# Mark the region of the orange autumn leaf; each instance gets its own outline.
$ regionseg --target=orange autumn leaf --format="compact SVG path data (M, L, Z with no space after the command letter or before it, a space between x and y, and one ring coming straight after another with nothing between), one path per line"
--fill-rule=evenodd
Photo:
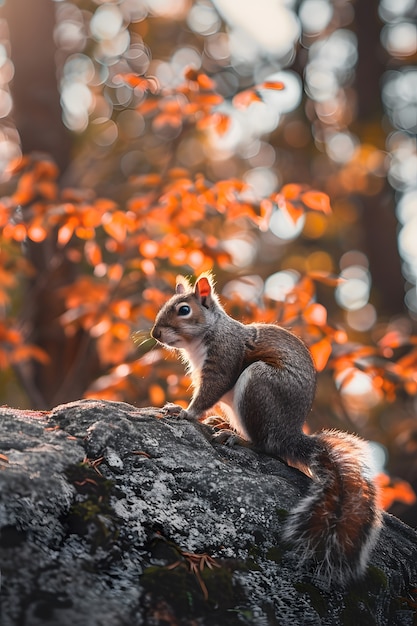
M4 323L0 322L0 342L5 343L16 345L23 340L21 334L18 330L12 328L8 328Z
M378 345L382 348L397 348L405 344L405 340L404 335L397 330L391 330L384 335L378 342Z
M93 228L89 228L82 226L77 226L75 230L75 233L79 239L86 240L90 240L94 238L95 236L95 229Z
M147 80L140 76L138 76L134 74L126 74L122 76L122 77L124 81L125 82L130 86L134 88L139 87L140 87L146 90L148 85Z
M415 396L417 393L417 381L415 380L407 380L405 381L404 382L404 388L407 393L411 396Z
M119 263L114 264L108 267L107 274L110 280L116 282L120 281L123 275L124 271L123 265Z
M107 234L109 235L119 243L123 243L126 239L127 234L128 230L128 223L129 221L125 213L121 211L116 211L112 213L106 213L103 217L103 227Z
M44 179L57 179L59 172L57 165L51 160L40 160L35 163L34 168L34 174L37 179L43 178Z
M26 239L27 233L27 228L24 224L20 223L15 225L11 223L5 225L3 232L3 235L6 239L11 238L18 242L22 242Z
M302 185L290 183L283 186L280 191L279 195L284 197L287 200L298 200L300 196L304 189Z
M215 126L217 132L221 135L225 134L229 129L231 124L231 120L229 116L225 114L217 113L215 117L216 117Z
M119 321L112 324L110 329L112 334L116 338L121 341L126 341L131 335L131 328L127 323Z
M189 106L188 112L193 113L198 113L200 109L207 111L209 109L222 103L223 101L223 97L215 93L201 93L201 92L193 96L193 102ZM188 109L185 107L186 113Z
M223 114L224 113L214 112L216 113L211 113L201 118L197 122L197 128L203 130L209 128L214 127L219 135L223 135L229 130L231 122L229 115Z
M160 174L155 173L152 173L140 176L139 176L135 178L135 183L142 186L147 186L152 187L160 185L162 182L162 178Z
M119 300L112 305L112 310L120 319L124 319L126 320L130 318L131 314L132 307L131 303L127 300Z
M102 214L102 210L99 210L97 206L89 206L82 212L81 219L82 223L85 228L93 228L98 227L101 223ZM103 209L106 210L108 209Z
M196 82L198 78L199 74L199 70L192 66L190 66L185 69L184 73L184 77L188 80L194 82Z
M170 113L161 113L156 116L153 122L153 126L155 130L159 130L166 126L170 126L174 128L178 128L182 126L182 115L178 112L173 113L169 112Z
M185 168L179 167L169 168L168 174L169 178L174 179L182 178L183 179L187 178L189 171Z
M112 200L107 198L100 198L102 197L98 198L94 201L94 206L90 207L90 211L91 213L92 209L96 210L96 212L100 214L105 211L109 211L113 210L117 208L117 204Z
M273 203L267 199L263 199L260 204L260 215L253 219L253 220L257 225L261 232L265 232L268 230L272 213L273 213Z
M262 102L262 99L258 92L252 89L248 89L239 93L235 95L232 101L234 106L238 108L247 108L254 102Z
M0 267L0 283L3 287L10 288L15 286L17 282L16 277L16 276L9 271L4 268Z
M414 348L410 353L405 355L399 359L398 363L404 368L408 368L411 367L415 368L416 365L417 367L417 352Z
M146 78L132 73L122 74L118 75L124 82L134 89L138 88L144 91L149 91L154 94L158 92L158 84L155 78L153 77Z
M15 158L10 161L6 169L7 172L14 175L23 169L29 164L30 159L31 158L27 155L23 156L20 156Z
M68 220L64 225L59 228L58 233L58 244L61 246L65 246L69 241L73 235L78 222L77 218L73 217Z
M40 195L48 200L52 201L57 199L58 193L58 188L57 184L48 180L44 180L37 183L37 190Z
M186 69L184 74L186 79L191 82L197 84L201 89L206 90L213 90L215 86L214 81L208 76L204 73L201 72L192 67Z
M275 90L281 90L285 89L285 85L283 82L279 81L264 81L260 86L260 88Z
M141 103L137 106L137 110L144 116L146 116L154 112L159 109L159 104L158 100L154 99L146 99Z
M295 223L304 215L304 208L296 207L293 203L288 201L280 202L280 209L287 213L291 220Z
M144 240L139 246L139 250L142 256L149 259L155 258L159 254L160 250L160 246L156 241L150 240Z
M35 345L22 345L15 348L10 356L11 363L18 363L29 359L33 359L41 363L46 364L50 361L48 354L42 349Z
M313 280L324 284L330 286L335 287L339 285L340 283L344 282L344 279L328 272L319 270L316 270L308 272L308 276Z
M300 198L307 208L317 211L320 211L326 214L330 214L331 212L330 199L328 195L322 192L314 191L307 191L302 194Z
M143 259L145 260L141 261L140 266L143 272L146 276L151 276L155 274L156 270L154 262L148 259Z
M205 74L204 73L200 73L197 78L197 81L200 88L206 90L210 90L215 88L215 84L213 80Z
M390 478L389 476L384 473L380 473L373 479L379 488L379 504L383 509L388 510L394 502L401 502L410 505L416 502L416 495L410 484L408 482L397 479Z
M194 272L198 273L206 269L210 269L211 265L210 259L206 260L204 254L199 250L194 250L188 254L187 263L192 267ZM207 268L204 266L207 260Z
M102 255L100 246L96 242L92 240L87 240L84 248L84 252L87 262L94 267L98 265L102 262Z
M322 371L326 366L331 354L332 350L332 346L330 340L326 338L325 338L311 345L310 349L317 371Z
M333 339L336 343L341 344L345 344L348 340L348 336L345 330L335 330L333 334Z
M35 178L33 172L29 171L22 174L19 180L16 191L12 196L12 201L16 204L27 204L35 197L36 193Z
M42 220L36 220L28 226L27 230L27 234L29 238L33 241L37 243L41 242L45 240L48 234L46 229L42 223Z
M327 312L326 308L322 305L317 303L312 303L304 310L303 315L305 321L309 324L313 324L319 326L324 326L327 321Z

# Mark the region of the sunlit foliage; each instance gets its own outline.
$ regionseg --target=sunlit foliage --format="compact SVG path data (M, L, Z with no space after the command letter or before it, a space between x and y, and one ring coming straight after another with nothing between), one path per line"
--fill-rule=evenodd
M177 272L192 275L213 267L229 312L243 320L276 321L296 331L309 345L321 376L312 427L332 424L356 430L379 443L379 471L388 459L395 471L395 445L410 459L417 449L414 397L417 393L416 283L416 183L415 122L417 109L413 11L414 1L381 0L379 4L380 40L387 53L378 112L361 111L371 96L363 93L363 19L358 3L305 0L300 3L259 1L256 12L250 0L145 0L56 0L55 37L63 122L74 135L74 155L68 172L59 172L51 154L22 155L12 117L13 67L5 29L0 34L0 116L6 121L0 135L0 158L3 163L0 209L0 278L1 334L0 368L28 398L22 402L45 407L54 402L70 400L79 393L80 367L92 364L80 385L85 396L160 405L169 400L187 403L190 382L177 362L152 343L148 334L157 310L172 292ZM402 257L408 313L383 294L402 275L380 277L379 266L392 251L381 249L387 204L395 230L394 208L401 224L399 247ZM36 328L46 293L51 300L50 339L40 340ZM385 477L387 506L397 498L411 504L412 490ZM416 460L405 469L397 459L398 474L417 480ZM53 272L60 274L56 289L48 288ZM51 348L60 329L59 350ZM52 371L57 389L50 393ZM401 401L401 420L396 416Z

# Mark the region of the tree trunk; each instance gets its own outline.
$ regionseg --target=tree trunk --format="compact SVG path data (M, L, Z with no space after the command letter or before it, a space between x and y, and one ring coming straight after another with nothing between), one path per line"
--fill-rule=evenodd
M82 332L69 337L65 334L59 318L66 309L61 287L70 285L78 274L77 267L66 258L65 251L58 248L53 234L40 244L28 240L25 244L25 254L35 271L25 290L21 322L27 342L35 344L47 352L50 362L46 365L35 362L19 364L17 370L21 383L34 407L44 409L63 402L79 398L98 373L98 362L93 345L88 335ZM55 3L51 0L7 0L5 6L0 12L8 23L11 48L11 57L16 71L11 86L13 101L13 118L20 136L23 153L38 152L50 154L63 174L71 161L71 136L63 124L55 61L56 49L53 37L55 22Z
M364 228L364 239L377 299L379 315L393 315L404 312L404 279L402 275L397 240L397 222L394 211L395 203L393 190L386 183L381 191L374 195L362 195L358 201L362 209L362 224ZM381 133L380 125L383 115L381 97L382 76L385 70L385 55L380 42L381 23L378 16L379 0L369 0L365 2L355 2L356 32L358 39L358 62L356 74L356 86L359 127L357 131L362 142L370 141L361 130L367 128L378 127L378 132Z
M15 68L15 74L12 84L13 108L13 117L21 139L23 152L41 151L50 154L56 162L62 172L66 169L70 158L71 138L62 121L59 93L57 83L55 59L56 51L53 35L55 20L55 3L51 0L7 0L2 12L8 24L13 63Z

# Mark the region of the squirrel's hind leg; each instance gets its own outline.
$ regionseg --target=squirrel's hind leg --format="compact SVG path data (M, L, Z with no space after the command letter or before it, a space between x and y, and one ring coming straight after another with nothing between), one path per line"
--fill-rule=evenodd
M230 429L222 429L213 434L212 441L223 444L227 446L233 447L237 445L250 447L252 444L245 439L241 437L234 431Z
M287 459L288 453L299 438L304 416L297 416L297 410L293 410L294 406L299 406L302 390L293 388L292 381L288 379L288 372L261 361L256 361L247 367L238 378L234 390L234 411L241 425L243 432L247 433L247 438L252 441L255 447L275 456ZM289 420L290 415L295 416Z

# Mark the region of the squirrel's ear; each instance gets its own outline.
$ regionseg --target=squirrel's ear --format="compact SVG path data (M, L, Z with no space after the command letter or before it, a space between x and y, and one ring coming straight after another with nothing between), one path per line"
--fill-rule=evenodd
M179 274L176 278L176 294L183 294L190 290L191 286L187 279L183 276Z
M199 277L195 284L194 292L200 301L202 305L207 307L210 303L214 292L212 283L210 279L207 275L202 275L204 276Z

